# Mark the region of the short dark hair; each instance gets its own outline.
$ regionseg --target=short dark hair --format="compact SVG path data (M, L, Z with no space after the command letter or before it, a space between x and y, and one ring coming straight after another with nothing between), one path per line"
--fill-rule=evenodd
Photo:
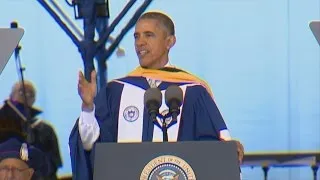
M140 17L138 21L142 19L152 19L156 20L160 23L165 27L169 35L175 35L175 29L174 24L171 18L163 13L159 12L149 12L145 13Z

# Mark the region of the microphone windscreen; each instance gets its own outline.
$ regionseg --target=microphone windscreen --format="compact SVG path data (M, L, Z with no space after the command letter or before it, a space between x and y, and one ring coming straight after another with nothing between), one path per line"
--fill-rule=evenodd
M160 107L162 103L162 95L161 91L157 88L150 88L148 89L147 89L144 95L144 104L145 106L149 106L148 104L151 102L156 102L159 106Z
M169 105L169 108L172 101L173 100L174 100L178 101L180 106L181 106L181 103L183 99L183 94L182 90L179 86L175 85L172 85L168 87L165 93L165 101L168 107Z

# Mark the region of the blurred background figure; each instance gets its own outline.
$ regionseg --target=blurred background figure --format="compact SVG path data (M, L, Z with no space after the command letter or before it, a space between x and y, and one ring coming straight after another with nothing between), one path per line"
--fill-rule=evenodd
M51 174L41 178L47 180L53 180L57 179L57 170L62 166L62 162L60 153L58 140L55 131L51 125L37 117L42 111L35 107L32 106L36 100L36 90L33 84L29 81L25 81L23 88L23 84L20 80L19 82L15 83L12 89L9 99L5 100L4 105L0 110L7 111L12 111L15 118L20 120L24 129L26 133L26 138L27 142L47 154L51 161L52 165L52 169ZM24 90L25 92L25 98L24 95Z
M18 180L42 180L52 174L54 170L49 156L37 148L30 146L27 142L27 133L25 133L24 127L25 123L18 118L14 109L10 108L10 106L5 105L0 111L0 180L7 180L11 179Z

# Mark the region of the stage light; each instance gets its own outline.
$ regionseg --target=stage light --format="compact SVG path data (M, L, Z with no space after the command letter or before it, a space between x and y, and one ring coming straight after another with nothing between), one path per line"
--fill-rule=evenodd
M96 15L98 17L109 17L109 4L108 0L93 0L95 1L95 5ZM72 0L71 3L67 3L74 7L75 18L78 19L82 19L83 17L83 10L85 7L85 5L86 1L90 1L92 0Z

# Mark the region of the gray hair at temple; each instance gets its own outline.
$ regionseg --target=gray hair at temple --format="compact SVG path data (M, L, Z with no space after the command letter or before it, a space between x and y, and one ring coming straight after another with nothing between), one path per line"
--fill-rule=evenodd
M175 35L175 27L173 22L171 18L167 15L161 12L151 11L153 12L148 12L143 14L138 20L138 21L144 19L150 19L157 20L166 30L169 36L170 35Z
M24 103L24 98L22 88L23 84L22 81L17 81L13 86L10 95L10 99L14 101L16 101L20 103ZM24 85L26 92L27 99L27 103L30 107L34 104L36 96L36 90L34 85L31 81L25 80L24 81Z

